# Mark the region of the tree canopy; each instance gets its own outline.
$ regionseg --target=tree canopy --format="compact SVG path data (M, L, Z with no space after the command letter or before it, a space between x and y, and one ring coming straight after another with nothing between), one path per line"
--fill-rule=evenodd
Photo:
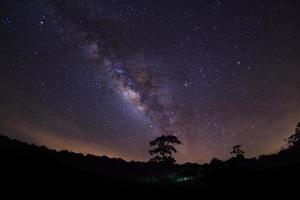
M151 141L150 142L150 146L156 146L155 148L149 151L150 155L153 156L150 160L150 162L162 163L169 164L174 164L176 161L172 156L173 153L177 153L177 150L172 146L175 144L181 144L181 143L176 136L170 135L163 135L161 136L156 138L155 140Z
M299 148L300 146L300 122L297 123L299 124L297 124L295 129L295 133L288 138L287 139L288 147L291 148Z

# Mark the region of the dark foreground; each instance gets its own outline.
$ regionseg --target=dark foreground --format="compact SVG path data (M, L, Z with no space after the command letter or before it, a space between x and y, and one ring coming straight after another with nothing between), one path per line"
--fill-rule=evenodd
M59 199L63 196L68 197L83 197L83 199L90 199L95 196L97 200L107 195L111 197L118 196L127 196L150 197L155 198L164 195L178 197L199 197L221 195L239 196L243 198L249 195L272 194L279 192L285 195L292 195L299 190L300 165L299 150L293 149L282 151L275 155L262 156L258 159L252 159L234 158L227 161L220 161L215 159L209 164L202 165L194 164L189 164L169 166L164 166L139 162L126 162L120 159L115 159L78 154L66 151L57 152L46 148L27 144L0 136L0 199Z

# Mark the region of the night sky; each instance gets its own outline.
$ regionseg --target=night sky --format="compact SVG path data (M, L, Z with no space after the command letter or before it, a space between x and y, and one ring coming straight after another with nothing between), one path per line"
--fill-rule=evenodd
M8 0L0 2L0 133L9 137L59 150L66 149L77 152L118 157L128 160L149 160L149 141L163 134L174 134L184 143L177 148L179 152L176 157L179 162L208 162L214 157L222 159L228 158L233 145L240 144L248 157L277 152L283 145L283 139L292 134L296 124L300 119L300 1L294 0L271 1L251 0L213 0L209 1L179 0L147 0L76 0L72 1L54 0Z

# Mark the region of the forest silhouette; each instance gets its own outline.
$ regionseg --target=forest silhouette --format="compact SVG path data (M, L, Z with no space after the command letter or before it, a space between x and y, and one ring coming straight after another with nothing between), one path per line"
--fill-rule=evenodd
M150 142L150 146L155 147L149 153L155 156L148 162L128 162L121 159L111 158L104 156L85 155L64 150L60 151L51 150L43 146L30 145L4 136L0 136L0 154L1 162L0 166L1 180L0 197L16 197L20 195L24 197L39 197L44 194L87 195L103 194L112 191L119 191L119 194L143 192L147 192L151 195L170 192L170 195L182 194L187 195L200 192L223 191L249 191L250 188L256 192L271 192L277 189L281 191L290 191L298 187L292 182L300 177L300 123L298 123L294 134L286 139L287 147L275 154L258 156L258 158L245 158L241 145L234 145L232 153L233 157L225 161L213 158L210 163L201 165L195 163L175 164L175 160L171 154L177 150L171 145L182 143L174 136L162 136Z

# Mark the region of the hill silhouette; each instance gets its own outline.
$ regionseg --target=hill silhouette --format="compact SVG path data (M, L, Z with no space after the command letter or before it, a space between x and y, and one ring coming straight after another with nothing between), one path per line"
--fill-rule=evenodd
M0 136L0 168L1 186L0 197L10 197L21 196L31 198L57 194L76 195L112 194L127 194L141 192L154 196L159 193L182 194L186 195L196 193L201 193L213 191L244 191L267 192L276 189L283 191L289 191L297 187L293 180L297 180L300 176L300 165L299 148L292 148L283 150L276 154L260 156L259 158L253 158L249 159L234 157L226 161L222 161L215 158L208 164L201 165L190 163L179 165L161 165L156 163L136 162L128 162L121 159L111 158L104 156L100 157L92 155L86 155L70 152L65 150L61 151L50 150L43 146L29 145L19 141L10 139L4 136Z

